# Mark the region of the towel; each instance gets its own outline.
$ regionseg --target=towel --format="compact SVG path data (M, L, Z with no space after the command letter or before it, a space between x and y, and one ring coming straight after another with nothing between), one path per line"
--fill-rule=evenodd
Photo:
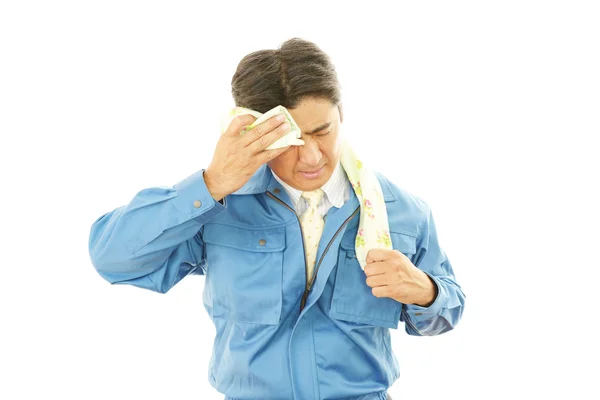
M363 270L366 265L366 259L368 251L373 248L392 249L392 245L389 230L387 211L379 182L374 172L365 167L347 140L343 139L340 162L360 203L360 218L358 230L355 242L355 250L358 262ZM290 131L271 145L266 149L274 149L291 145L305 145L301 138L301 131L287 109L282 106L278 106L263 114L247 108L237 107L230 111L227 117L223 119L221 127L222 134L226 130L232 119L239 115L251 114L258 119L239 134L242 134L277 114L284 114L290 125Z
M279 114L283 114L290 125L290 129L288 133L267 147L268 150L275 149L292 145L304 145L304 141L300 139L301 135L301 131L286 108L282 106L278 106L263 114L247 108L236 107L231 110L226 118L223 118L221 126L221 132L223 133L227 128L231 122L236 116L249 114L257 118L252 124L246 127L242 134L267 120L272 117Z

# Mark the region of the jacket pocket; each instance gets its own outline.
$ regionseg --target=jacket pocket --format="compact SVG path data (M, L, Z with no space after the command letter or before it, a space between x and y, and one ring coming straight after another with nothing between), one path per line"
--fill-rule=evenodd
M366 284L366 276L357 259L354 247L356 231L348 231L342 239L335 284L330 311L330 316L335 319L362 324L391 328L398 328L402 304L391 298L377 298L372 293L372 288ZM393 248L401 252L410 258L416 253L416 236L398 232L390 232Z
M203 240L205 244L206 270L206 283L209 287L211 295L213 317L230 319L237 322L276 325L280 322L282 307L282 296L283 252L285 248L285 229L281 227L266 227L256 228L214 224L204 224Z

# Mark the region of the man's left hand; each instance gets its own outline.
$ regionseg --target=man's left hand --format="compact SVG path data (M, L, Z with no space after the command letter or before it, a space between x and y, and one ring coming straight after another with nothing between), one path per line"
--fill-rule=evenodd
M364 269L367 285L372 288L373 295L377 297L388 297L405 304L414 304L425 307L431 306L437 296L437 286L428 275L412 264L408 257L396 250L378 249L372 249L368 252L366 260L367 264Z

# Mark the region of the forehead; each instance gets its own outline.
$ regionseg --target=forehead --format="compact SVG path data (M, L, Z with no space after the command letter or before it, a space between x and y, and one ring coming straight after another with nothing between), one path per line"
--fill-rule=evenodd
M302 130L309 130L317 126L327 122L333 122L338 111L330 101L325 99L305 99L297 105L299 106L292 109L288 109L293 118Z

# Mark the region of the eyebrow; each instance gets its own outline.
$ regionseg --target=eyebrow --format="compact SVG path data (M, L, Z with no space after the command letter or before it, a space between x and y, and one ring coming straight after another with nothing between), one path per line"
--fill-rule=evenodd
M331 126L331 122L328 122L316 128L309 132L305 132L306 135L311 135L323 130Z

